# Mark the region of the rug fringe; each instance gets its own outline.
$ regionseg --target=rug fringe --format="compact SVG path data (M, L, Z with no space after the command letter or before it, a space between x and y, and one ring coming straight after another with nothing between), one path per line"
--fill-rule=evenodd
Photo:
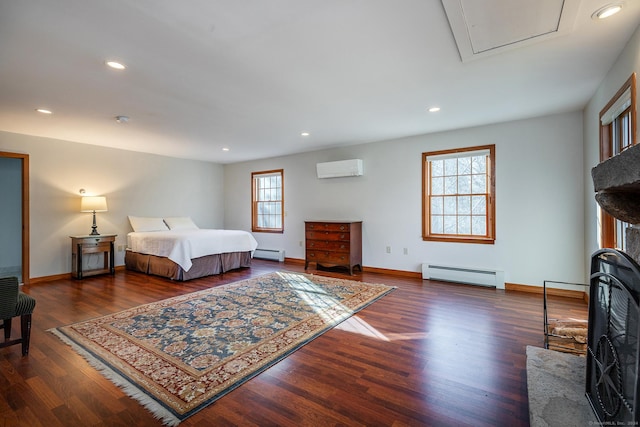
M63 342L71 347L79 354L94 368L100 372L103 376L122 389L125 394L139 402L143 406L157 419L161 421L164 425L171 427L177 426L182 421L173 414L121 375L110 368L72 340L61 332L55 328L47 330L59 338Z

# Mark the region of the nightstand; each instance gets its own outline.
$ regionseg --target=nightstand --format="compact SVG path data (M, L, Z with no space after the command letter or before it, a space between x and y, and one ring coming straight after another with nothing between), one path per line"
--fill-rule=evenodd
M71 273L73 278L80 279L89 276L108 273L115 274L114 255L114 247L116 234L105 234L101 235L93 235L71 236L72 242L72 269ZM89 270L85 270L83 264L83 256L94 253L103 253L103 267Z

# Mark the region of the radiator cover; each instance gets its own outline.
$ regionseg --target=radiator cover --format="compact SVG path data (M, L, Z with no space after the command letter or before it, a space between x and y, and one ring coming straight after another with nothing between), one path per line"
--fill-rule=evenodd
M504 272L500 270L470 267L455 266L430 263L422 263L422 275L423 279L427 279L444 281L493 287L500 289L505 289L504 276Z
M254 258L270 260L284 262L285 254L285 250L271 249L255 249L253 256Z

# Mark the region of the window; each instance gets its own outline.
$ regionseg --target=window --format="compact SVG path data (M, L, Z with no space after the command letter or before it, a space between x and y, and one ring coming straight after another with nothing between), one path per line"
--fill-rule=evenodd
M494 244L495 239L495 174L494 145L423 153L423 240Z
M620 153L626 149L636 144L636 85L634 72L600 113L600 158L601 162ZM625 230L628 224L616 219L601 209L599 213L600 219L600 247L626 249L625 238Z
M252 231L271 232L283 233L283 227L284 198L283 179L283 169L278 170L256 172L252 173Z

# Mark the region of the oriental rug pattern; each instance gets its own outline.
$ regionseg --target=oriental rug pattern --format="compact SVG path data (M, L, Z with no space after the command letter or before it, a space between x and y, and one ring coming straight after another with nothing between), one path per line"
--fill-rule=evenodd
M144 305L102 317L50 330L86 358L90 363L129 395L137 400L167 425L175 425L205 407L392 290L389 286L296 273L278 272Z

